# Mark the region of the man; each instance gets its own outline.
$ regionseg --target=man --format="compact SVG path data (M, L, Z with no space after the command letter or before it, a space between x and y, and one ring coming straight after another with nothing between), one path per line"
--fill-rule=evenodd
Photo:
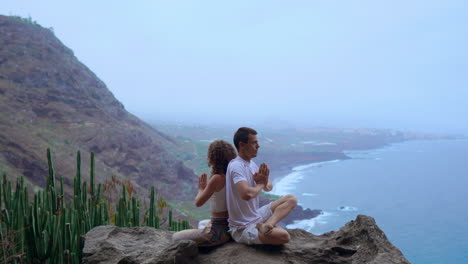
M229 215L229 231L233 239L237 242L247 244L272 244L276 245L288 243L290 239L288 232L284 229L275 225L290 213L294 209L297 204L297 199L292 195L287 195L277 200L259 208L259 195L263 190L268 192L272 190L273 186L269 176L269 167L264 163L258 167L252 159L257 156L259 145L257 136L257 132L253 129L245 127L240 127L234 135L234 144L238 152L238 156L229 163L226 175L226 192L227 204Z

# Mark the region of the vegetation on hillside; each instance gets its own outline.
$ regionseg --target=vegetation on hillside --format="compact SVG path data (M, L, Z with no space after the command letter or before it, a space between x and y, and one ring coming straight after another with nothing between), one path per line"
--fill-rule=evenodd
M41 25L36 22L38 21L33 20L31 16L29 16L26 18L20 16L15 15L11 16L11 17L19 20L32 25L39 26Z
M30 15L27 17L23 17L16 15L12 15L9 17L11 17L18 20L28 24L42 28L43 28L35 19L34 21ZM51 27L49 28L48 29L53 33L54 33L54 29Z
M0 263L81 263L83 242L83 235L96 226L113 224L124 227L148 226L156 228L164 227L173 231L189 228L188 221L174 220L170 209L167 220L162 221L164 208L169 207L162 197L156 198L154 186L151 188L149 208L144 208L144 213L141 212L141 201L137 199L130 181L119 182L114 178L104 183L99 183L96 189L94 170L94 153L91 153L90 170L90 185L81 180L81 156L79 151L77 155L77 166L73 184L73 196L69 201L65 201L64 180L62 176L59 182L59 187L55 178L55 173L49 148L47 154L49 171L45 188L35 193L33 199L29 200L31 195L24 183L23 176L18 179L15 188L7 179L5 173L0 183L0 205L1 209L0 222ZM105 197L104 192L114 189L118 186L122 187L121 196L115 205L110 203Z

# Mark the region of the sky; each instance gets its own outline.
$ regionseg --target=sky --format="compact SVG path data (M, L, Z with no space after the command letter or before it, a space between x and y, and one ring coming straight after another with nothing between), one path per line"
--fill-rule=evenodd
M464 0L387 0L259 1L246 0L224 1L106 1L1 0L0 14L30 17L44 27L52 27L57 37L74 52L75 56L99 77L128 111L145 120L202 123L254 124L262 122L281 123L302 126L365 127L386 128L432 132L468 133L468 2Z

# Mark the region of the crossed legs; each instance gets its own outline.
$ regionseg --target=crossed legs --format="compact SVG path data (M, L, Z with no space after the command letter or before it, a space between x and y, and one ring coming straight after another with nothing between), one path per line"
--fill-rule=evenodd
M286 217L297 205L297 198L289 194L275 201L271 204L272 216L263 223L258 223L257 228L259 232L259 239L265 244L278 245L288 243L290 239L289 233L283 228L275 225Z

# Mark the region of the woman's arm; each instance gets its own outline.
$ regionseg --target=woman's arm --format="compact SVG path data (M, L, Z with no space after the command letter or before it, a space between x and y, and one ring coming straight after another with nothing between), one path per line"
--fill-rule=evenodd
M214 192L221 190L224 185L224 178L220 175L219 174L213 175L207 183L207 176L206 174L202 174L199 178L199 182L198 193L196 197L195 198L195 203L197 207L200 207L204 205L208 199L212 196Z

